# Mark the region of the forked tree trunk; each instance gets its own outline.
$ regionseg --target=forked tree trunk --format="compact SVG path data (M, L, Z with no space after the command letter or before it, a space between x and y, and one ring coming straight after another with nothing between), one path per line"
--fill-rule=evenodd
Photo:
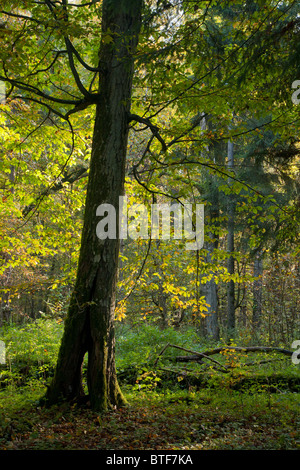
M125 401L118 384L116 375L115 358L114 311L118 264L119 239L110 239L100 240L96 234L96 226L100 219L96 215L96 208L103 203L110 203L118 210L119 197L124 191L125 165L128 136L128 115L130 110L133 70L133 55L136 50L141 22L141 12L143 0L103 0L102 39L99 55L99 61L101 69L98 100L96 110L91 158L80 253L75 287L70 303L54 378L45 397L49 405L62 399L75 400L83 394L81 369L85 354L88 353L88 375L87 382L90 402L93 409L102 410L110 406L118 406ZM118 217L116 217L118 236Z

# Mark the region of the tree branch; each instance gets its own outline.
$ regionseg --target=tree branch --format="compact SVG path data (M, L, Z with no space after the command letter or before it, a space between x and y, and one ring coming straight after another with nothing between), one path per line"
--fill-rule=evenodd
M36 202L31 204L23 209L22 213L23 219L35 208L37 203L47 195L50 194L55 193L62 189L65 183L72 184L77 181L87 176L88 167L81 166L71 171L58 182L52 185L52 187L48 188L40 193L40 195L36 197Z
M148 127L156 138L161 144L163 152L167 150L167 146L165 142L159 133L159 129L156 125L152 124L150 120L146 118L141 117L135 114L129 114L128 118L129 122L134 121L144 124Z
M56 54L53 60L50 64L50 65L43 69L39 69L34 72L32 72L28 75L30 76L33 76L38 74L39 73L46 72L52 68L56 62L58 58L61 54L63 54L68 51L60 50L62 51L56 51L55 50ZM47 56L49 52L53 52L49 50L45 56L45 57Z
M154 364L154 366L156 366L158 361L161 356L165 351L168 347L172 347L178 349L188 352L192 353L197 359L193 359L200 361L202 357L203 358L209 359L212 362L216 364L223 369L227 370L226 369L226 367L214 359L210 358L206 353L203 353L192 351L188 349L175 345L168 343L159 354Z
M15 79L11 79L7 77L3 76L0 76L0 80L7 82L21 90L27 91L31 93L33 93L47 100L57 103L63 104L78 105L81 101L80 99L76 100L69 100L61 98L57 98L47 94L43 92L35 86L27 84Z
M94 72L98 72L100 71L100 67L93 67L87 64L82 58L77 50L72 43L68 37L68 41L72 50L72 51L78 60L84 68L90 71Z
M283 348L273 347L258 346L242 347L234 347L226 346L224 347L217 348L210 350L206 351L202 354L204 354L208 356L221 353L222 352L226 350L228 350L240 352L265 352L267 353L272 352L276 352L289 356L290 356L294 353L291 351Z
M72 45L68 37L65 37L65 42L68 55L69 63L72 74L75 80L77 86L79 90L83 95L84 97L89 98L91 94L84 86L81 81L74 62L73 55L73 50Z
M27 15L18 14L1 10L0 13L11 17L14 17L22 19L29 20L36 23L40 24L42 23L38 20L32 17L26 16Z
M67 112L64 117L66 119L68 119L70 115L85 109L89 106L97 103L98 95L99 94L94 94L90 93L88 98L84 98L84 99L77 102L76 106L72 109Z
M228 346L217 348L203 352L199 352L190 350L179 346L168 343L161 351L158 355L154 363L154 367L156 366L161 356L164 354L168 347L170 347L182 350L192 354L188 356L176 356L176 362L190 362L192 361L197 362L200 364L204 364L203 359L208 359L221 368L223 372L228 372L232 365L224 365L209 356L221 353L225 351L242 352L263 352L267 353L274 352L282 354L286 356L291 357L293 352L283 348L273 347L256 346L250 347L232 347ZM251 362L244 365L254 365L255 363ZM263 361L260 363L267 362L268 361Z
M81 64L85 66L89 71L90 68L81 58L79 54L69 39L68 36L64 36L64 39L66 47L71 71L74 78L77 86L79 90L85 98L90 98L90 92L86 89L81 81L74 62L73 53L74 53ZM55 12L55 5L49 0L45 0L45 2L56 20L57 20L57 16ZM68 19L67 4L66 0L62 0L62 6L65 14L63 19L67 22ZM94 71L99 71L97 70L91 70Z

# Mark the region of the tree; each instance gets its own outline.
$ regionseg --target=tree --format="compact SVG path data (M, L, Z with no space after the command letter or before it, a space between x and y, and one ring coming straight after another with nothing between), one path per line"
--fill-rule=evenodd
M96 208L103 203L112 204L118 211L118 199L124 188L126 149L130 122L146 127L150 136L146 145L140 152L133 166L133 173L143 185L142 177L148 175L149 190L155 192L151 179L152 174L172 168L170 182L179 168L187 169L194 165L218 171L217 167L199 157L201 147L209 142L220 142L258 128L245 131L242 112L247 107L250 114L257 108L264 117L274 100L274 113L271 118L278 126L295 117L295 111L281 115L286 96L270 94L265 82L260 82L265 63L280 63L285 55L285 37L296 28L288 27L290 8L295 2L280 2L280 10L270 1L262 8L250 1L245 2L252 13L248 18L240 14L240 7L234 2L227 2L236 6L237 28L228 19L223 34L215 28L219 21L214 2L183 1L161 2L148 1L145 10L143 43L138 53L136 80L140 89L132 96L133 66L141 26L142 0L110 0L70 3L66 0L26 1L27 10L17 9L22 3L14 0L12 11L11 2L4 0L2 13L8 18L1 50L1 79L8 83L8 99L39 105L42 121L51 117L53 125L68 128L74 140L73 118L75 113L89 110L94 120L94 128L84 220L76 281L69 308L55 376L47 394L48 403L53 403L62 398L75 400L82 395L81 368L84 356L88 352L88 383L90 403L94 409L103 409L123 403L124 399L117 382L114 358L114 315L118 261L119 241L108 239L100 241L96 235ZM213 115L212 130L204 135L199 130L199 118L204 111ZM239 119L237 127L224 137L218 124L222 116L222 128L227 129L234 110ZM194 68L195 52L202 55L198 67ZM141 116L130 113L131 103ZM164 135L160 134L158 125L164 123ZM214 53L210 56L211 44L215 44ZM213 101L210 95L215 94L219 99ZM268 80L273 79L270 66ZM176 145L177 154L169 150ZM65 182L72 181L67 173ZM163 111L172 110L168 116ZM188 148L192 141L195 148Z
M258 330L261 321L262 307L262 285L263 263L261 253L258 251L255 256L253 270L253 275L255 279L253 283L253 317L252 321L254 330Z
M128 133L128 128L133 72L133 56L136 49L141 22L142 0L124 1L103 1L102 40L99 53L99 62L104 71L100 76L92 149L83 228L77 278L69 310L54 379L47 393L47 398L50 403L56 402L61 394L67 399L76 398L82 394L81 371L84 355L88 351L88 386L91 405L94 409L106 409L108 405L119 406L124 400L117 381L114 356L115 342L113 325L118 264L119 238L103 240L97 239L95 214L98 206L105 202L118 208L118 197L124 193L125 167Z
M228 195L228 234L227 247L229 255L228 262L228 273L233 276L235 271L234 266L234 258L233 254L234 250L234 202L232 199L232 195ZM234 281L231 279L228 284L227 291L227 304L228 326L228 333L231 334L234 332L235 324L235 288ZM230 140L228 143L228 167L231 171L234 167L233 144Z
M59 43L61 38L58 31L62 31L66 50L58 50L50 66L43 70L44 83L34 83L32 73L23 74L21 70L11 71L10 77L5 63L3 77L11 86L11 92L15 87L21 91L23 99L40 103L61 119L66 120L71 127L70 115L94 104L96 108L93 139L80 252L75 286L69 308L54 378L47 392L46 399L49 404L57 402L62 398L70 400L79 398L83 393L81 372L84 356L88 352L88 387L91 406L95 409L105 409L109 406L117 406L125 402L116 378L114 350L115 344L113 324L118 263L119 239L98 240L96 232L96 209L102 202L110 203L117 209L119 196L123 194L124 186L126 153L129 126L134 56L137 46L141 22L142 0L120 1L104 0L102 4L102 24L101 37L96 38L100 45L98 65L94 67L88 65L71 42L70 35L74 33L74 17L70 18L70 9L66 0L58 4L49 0L44 3L48 10L47 15L44 6L37 8L32 1L30 14L15 14L20 21L25 18L30 25L37 23L41 37L43 29L52 28L52 40ZM76 88L76 94L80 93L81 97L69 99L65 96L71 93L64 90L64 96L55 97L55 91L61 89L58 83L53 87L47 73L51 69L52 73L62 55L67 57L67 63L72 73ZM88 71L94 74L88 91L84 83ZM96 75L99 74L99 86L96 92L91 91ZM65 105L74 107L63 114L60 108ZM81 77L76 67L84 68ZM13 13L5 12L14 19ZM101 12L94 8L93 14ZM34 60L31 55L30 66ZM31 42L29 35L25 39ZM75 57L79 65L75 66ZM61 106L53 108L52 104ZM90 20L97 20L91 16Z

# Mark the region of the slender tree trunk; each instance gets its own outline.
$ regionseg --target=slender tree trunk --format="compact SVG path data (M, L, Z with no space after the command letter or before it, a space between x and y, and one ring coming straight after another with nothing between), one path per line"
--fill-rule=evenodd
M206 318L206 331L207 335L215 340L219 339L218 311L218 296L217 285L214 276L205 285L205 302L209 305ZM218 240L215 242L207 242L207 248L208 252L207 257L207 261L208 263L212 262L212 255L214 250L218 245ZM210 232L209 237L214 237Z
M160 325L161 329L165 329L169 326L167 301L168 295L164 292L163 285L164 274L161 265L163 260L156 258L154 260L154 264L157 271L160 276L158 283L157 300L156 304L159 310L160 318L161 318ZM158 253L160 249L161 241L159 240L155 240L156 244L156 249ZM156 295L153 291L153 297ZM156 204L156 197L154 200Z
M215 340L219 340L218 308L219 308L218 289L213 270L212 268L212 278L206 282L203 289L203 293L205 296L205 300L208 305L208 310L201 326L202 333L207 336ZM207 175L207 181L209 189L207 193L207 199L209 203L206 214L209 218L212 225L218 225L219 213L219 192L217 187L215 175ZM208 233L208 238L205 242L205 247L207 250L206 262L213 263L212 257L214 250L218 248L219 240L219 235L212 230L212 231ZM218 162L218 158L221 153L215 143L207 147L206 151L209 152L215 164ZM203 116L201 123L202 130L209 129L210 127L210 118Z
M75 400L83 394L81 371L84 356L88 352L88 387L90 404L93 409L102 410L110 406L119 406L125 401L118 384L116 374L115 359L114 311L118 266L119 238L99 240L96 234L97 217L96 210L101 203L113 204L118 215L119 198L124 192L125 166L128 135L128 117L130 109L133 71L133 55L136 49L141 22L141 12L143 0L103 0L102 36L105 40L100 44L99 61L101 68L99 87L99 97L97 102L90 167L80 254L75 287L70 303L54 378L45 398L50 405L62 399ZM119 226L117 218L117 238Z
M227 286L227 323L229 336L234 330L235 328L235 294L234 292L235 288L234 281L230 280ZM229 195L228 206L228 229L227 250L229 254L234 252L234 202L231 195ZM230 140L228 143L228 167L231 171L234 166L233 148L233 144ZM228 259L227 265L228 273L233 276L235 269L234 262L234 258L231 254Z
M253 281L253 306L252 323L255 333L259 328L261 320L262 308L262 278L261 278L263 271L263 267L261 254L259 251L255 256L254 262L253 273L254 277L259 278Z

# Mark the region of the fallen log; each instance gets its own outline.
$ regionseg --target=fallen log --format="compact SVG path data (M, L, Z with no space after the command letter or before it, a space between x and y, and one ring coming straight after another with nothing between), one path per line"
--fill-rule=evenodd
M211 357L211 356L222 353L226 351L229 351L241 353L260 352L269 353L273 352L285 355L286 356L292 357L293 351L288 350L283 348L274 347L258 346L240 347L236 346L227 346L216 348L202 352L194 351L175 345L168 343L161 351L158 355L156 360L153 366L156 366L160 358L165 352L169 347L179 349L191 354L187 356L177 356L175 360L178 362L190 362L192 361L197 362L200 364L204 364L206 359L212 362L224 371L228 371L229 366L222 364Z
M250 347L221 347L206 351L202 353L203 357L209 357L216 354L219 354L226 351L239 352L243 352L247 353L252 352L262 352L269 353L273 352L280 353L287 356L291 357L294 351L290 351L283 348L274 347L254 346ZM176 359L177 362L188 362L193 361L197 362L202 361L198 352L197 354L193 354L189 356L177 356Z
M200 353L195 351L192 351L188 349L175 345L168 343L159 354L154 364L154 366L156 366L159 359L169 346L170 347L171 347L179 349L184 351L189 352L193 354L198 357L199 361L199 362L203 363L201 359L205 359L205 358L209 360L218 366L222 369L226 371L226 367L221 364L217 361L215 359L211 358L204 353Z

